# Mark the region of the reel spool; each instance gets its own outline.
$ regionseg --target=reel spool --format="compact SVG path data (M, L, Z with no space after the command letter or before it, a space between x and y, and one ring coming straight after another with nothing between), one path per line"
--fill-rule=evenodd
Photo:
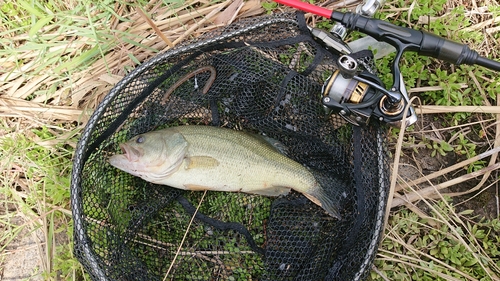
M356 60L350 56L346 55L342 55L338 60L338 68L325 82L322 88L322 100L328 114L333 113L337 113L349 122L355 125L360 125L367 124L372 116L380 121L382 121L394 126L399 126L402 119L406 103L404 99L399 96L394 96L384 88L382 81L374 75L366 71L357 74L358 70L358 64ZM411 108L407 118L407 126L412 124L416 121L416 117Z

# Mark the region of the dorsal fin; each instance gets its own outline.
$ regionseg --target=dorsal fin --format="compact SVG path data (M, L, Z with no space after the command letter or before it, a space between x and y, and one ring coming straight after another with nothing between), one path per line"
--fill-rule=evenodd
M280 153L286 156L288 148L282 143L279 141L275 139L264 135L252 134L251 133L252 136L265 142L266 143L275 150Z

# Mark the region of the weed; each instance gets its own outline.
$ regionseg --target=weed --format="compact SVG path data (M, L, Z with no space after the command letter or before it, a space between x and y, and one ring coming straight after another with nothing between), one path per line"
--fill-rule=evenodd
M271 14L273 10L274 10L278 7L278 3L273 1L263 1L261 4L262 6L265 10L267 14Z
M450 144L443 140L439 141L432 140L430 144L427 144L427 148L432 150L431 155L433 157L435 157L438 152L441 156L446 156L447 152L453 151L454 150L452 146Z
M381 275L390 280L448 280L452 277L462 281L472 276L481 280L494 280L500 273L498 265L500 258L498 246L498 228L499 220L484 220L474 225L464 216L473 214L472 210L465 211L459 214L455 212L454 207L445 201L432 204L433 213L427 218L419 217L416 213L403 209L396 212L391 216L389 224L390 228L386 238L381 245L378 258L374 263L379 272L372 271L371 276L372 280L383 280ZM444 222L443 219L450 219Z
M381 245L378 257L375 262L375 270L370 274L373 280L497 280L500 274L498 248L498 219L488 220L473 217L474 212L470 210L457 214L449 199L431 202L425 201L424 207L416 212L403 208L391 213L385 238ZM403 55L400 66L407 89L425 87L435 89L418 93L423 105L462 106L476 106L494 104L497 98L499 84L495 72L478 66L456 66L408 52ZM485 56L498 58L497 48L493 47L491 52L484 44L490 39L485 33L471 27L473 18L464 6L454 7L455 1L436 0L412 1L412 7L395 12L389 8L381 14L381 18L395 18L399 24L428 31L449 39L465 43ZM488 149L481 141L485 136L493 134L474 124L473 120L482 120L485 115L466 113L448 113L440 116L436 115L430 116L430 122L440 122L441 128L437 131L443 138L426 138L426 133L435 133L436 128L425 132L417 132L425 129L418 125L419 130L406 132L402 145L418 153L421 148L430 149L432 156L454 153L460 159L471 158ZM382 79L386 85L392 85L391 63L394 56L389 56L376 61ZM488 164L483 160L466 165L468 173L482 169ZM409 7L405 1L390 2L391 7ZM399 133L398 129L391 129L390 142L394 143ZM498 7L486 7L493 18L498 14ZM460 31L469 27L468 32ZM456 132L457 126L462 131ZM423 210L430 210L428 215ZM410 206L415 211L416 206Z
M72 150L67 148L62 142L52 145L47 145L55 140L54 133L47 127L39 127L21 134L16 134L2 138L0 142L0 161L5 178L1 192L6 202L11 202L17 205L19 210L30 220L22 226L32 231L39 229L45 234L44 250L46 254L40 257L44 261L46 277L56 279L57 275L68 276L74 276L81 267L78 262L71 254L69 243L72 231L72 225L69 218L69 181L72 156ZM4 232L0 238L3 248L21 233L14 227L10 231ZM15 213L6 213L5 217L15 216Z

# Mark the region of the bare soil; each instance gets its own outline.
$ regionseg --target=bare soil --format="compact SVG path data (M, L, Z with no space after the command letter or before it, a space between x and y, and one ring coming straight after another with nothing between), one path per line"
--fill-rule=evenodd
M4 251L5 253L5 259L2 263L2 268L0 271L0 280L4 281L25 280L36 281L43 280L41 273L43 268L41 256L43 256L42 250L42 246L44 243L44 237L43 233L40 229L31 231L26 228L24 228L7 246ZM11 223L17 226L26 225L26 219L20 216L16 216L11 219Z

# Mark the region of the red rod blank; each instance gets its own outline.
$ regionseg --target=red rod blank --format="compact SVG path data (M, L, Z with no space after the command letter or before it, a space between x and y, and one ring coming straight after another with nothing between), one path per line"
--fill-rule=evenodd
M327 18L331 18L331 16L333 11L304 2L303 2L299 0L274 0L275 2L289 6L290 6L303 11L308 12Z

